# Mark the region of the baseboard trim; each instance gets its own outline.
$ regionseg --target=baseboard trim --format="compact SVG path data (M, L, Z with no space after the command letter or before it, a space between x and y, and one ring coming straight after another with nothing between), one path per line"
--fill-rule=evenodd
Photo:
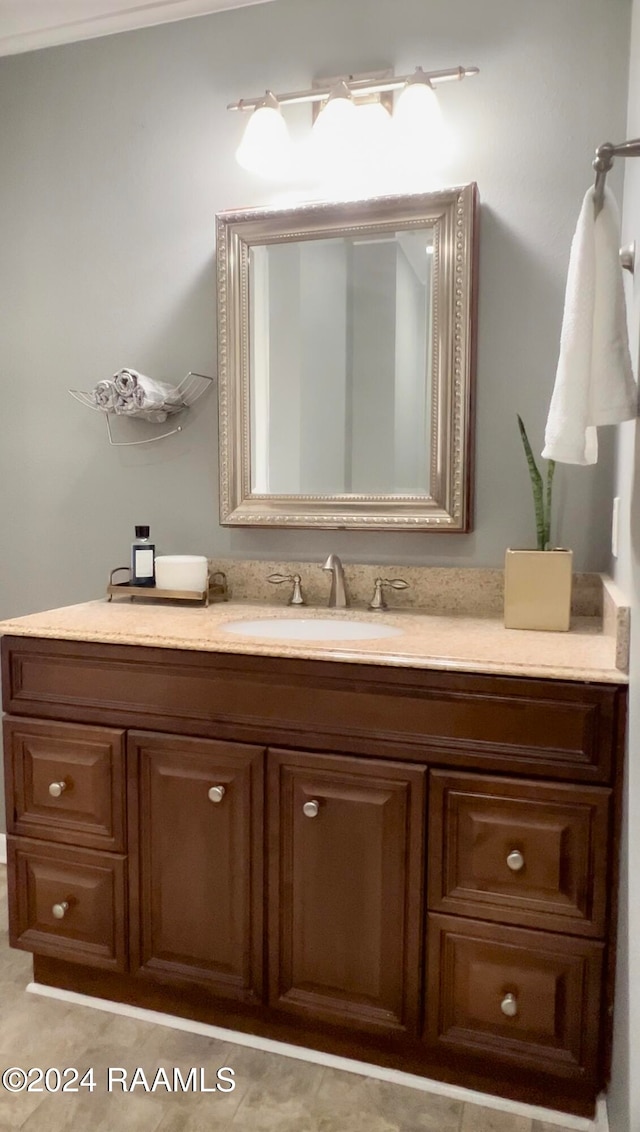
M428 1092L464 1102L513 1114L580 1132L609 1132L604 1097L599 1098L595 1121L486 1094L407 1073L258 1036L211 1025L135 1006L94 997L31 981L26 988L27 992L45 997L179 1030L316 1064Z
M7 845L6 834L0 834L0 864L6 864L7 860Z
M593 1125L594 1132L610 1132L609 1127L607 1105L605 1096L600 1096L597 1103L596 1116Z

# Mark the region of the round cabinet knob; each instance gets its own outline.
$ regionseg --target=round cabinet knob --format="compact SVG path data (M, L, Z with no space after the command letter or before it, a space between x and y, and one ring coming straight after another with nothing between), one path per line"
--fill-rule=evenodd
M517 872L523 868L525 862L522 853L517 850L513 850L508 855L506 861L510 870Z
M225 791L225 786L220 785L209 788L208 795L209 800L215 803L220 803L224 797Z
M54 917L59 920L63 919L65 915L69 908L68 900L52 905L52 913Z
M66 789L67 785L65 781L51 782L48 789L50 795L55 798L59 798Z
M517 1015L518 1009L517 1000L514 994L510 993L507 993L501 1003L501 1010L504 1015L508 1017L513 1017Z
M307 802L303 806L303 811L304 815L310 818L316 817L319 811L319 804L317 800L312 800Z

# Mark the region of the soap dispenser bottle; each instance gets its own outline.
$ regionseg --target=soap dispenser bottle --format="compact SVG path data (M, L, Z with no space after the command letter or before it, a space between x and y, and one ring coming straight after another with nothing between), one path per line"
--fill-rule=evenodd
M132 545L131 558L131 573L130 584L138 586L155 586L155 545L149 542L149 526L136 525L135 530L136 538Z

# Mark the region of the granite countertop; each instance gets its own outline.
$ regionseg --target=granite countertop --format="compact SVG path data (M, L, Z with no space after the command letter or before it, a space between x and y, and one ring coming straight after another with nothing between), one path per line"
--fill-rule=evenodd
M175 603L114 601L102 599L0 622L0 634L129 645L385 665L447 671L485 673L624 684L629 681L620 664L620 638L616 634L616 609L608 617L615 631L607 630L607 616L573 616L570 632L540 632L504 629L502 618L494 612L437 612L395 607L379 614L358 608L336 611L317 605L294 609L286 605L247 600L218 603L206 608ZM391 638L348 641L293 641L242 637L223 630L226 622L276 616L280 618L328 618L374 621L399 627L404 632Z

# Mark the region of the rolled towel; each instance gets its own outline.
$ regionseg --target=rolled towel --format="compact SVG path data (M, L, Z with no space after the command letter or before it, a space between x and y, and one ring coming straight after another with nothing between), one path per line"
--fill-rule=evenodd
M174 386L153 379L130 368L126 368L117 372L111 380L98 383L92 395L97 406L107 411L114 412L119 415L141 418L153 423L163 423L169 414L178 412L185 406L182 396Z
M117 414L123 416L128 416L146 420L152 423L163 423L167 418L168 414L164 407L160 406L156 408L145 408L139 406L140 396L136 397L137 389L130 395L116 394L113 410ZM172 409L168 411L177 411L177 409Z
M97 383L91 395L96 406L104 411L114 410L117 393L114 382L108 380L104 380Z
M119 394L126 398L132 398L137 409L156 409L161 407L168 412L176 412L185 405L180 393L172 386L164 382L159 381L128 367L119 371L114 376L113 381Z
M172 386L138 373L138 388L144 392L144 408L162 406L169 411L176 411L183 407L184 402L180 393Z
M137 372L128 368L124 368L113 375L113 382L118 393L126 395L131 393L138 383L138 376Z
M113 409L118 415L131 415L135 414L139 411L133 400L133 396L121 393L116 393Z

